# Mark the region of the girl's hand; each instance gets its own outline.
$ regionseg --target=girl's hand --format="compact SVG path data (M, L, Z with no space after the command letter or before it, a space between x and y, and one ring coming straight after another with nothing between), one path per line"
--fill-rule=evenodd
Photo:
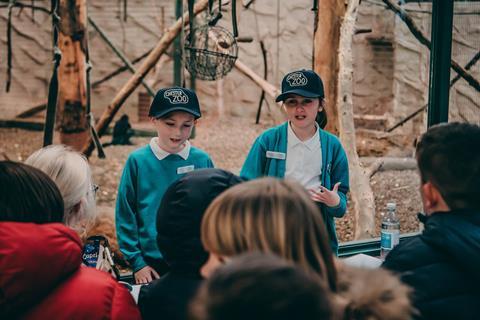
M136 284L146 284L150 282L154 279L157 279L161 277L158 274L153 268L149 266L145 266L145 267L141 269L134 273L135 280Z
M341 183L342 182L337 182L334 186L332 190L329 190L323 186L321 186L317 189L309 189L309 194L310 192L311 199L317 202L323 203L329 207L334 207L338 206L340 202L340 198L338 194L338 188Z

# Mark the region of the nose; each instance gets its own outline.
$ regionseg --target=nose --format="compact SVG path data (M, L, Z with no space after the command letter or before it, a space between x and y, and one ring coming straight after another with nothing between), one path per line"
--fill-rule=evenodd
M299 111L304 111L305 109L303 105L301 104L299 104L297 105L295 110L298 112Z

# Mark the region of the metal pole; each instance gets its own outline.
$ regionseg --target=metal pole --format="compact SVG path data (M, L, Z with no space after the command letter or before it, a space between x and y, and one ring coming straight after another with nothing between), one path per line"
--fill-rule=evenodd
M433 0L432 5L432 21L430 67L429 96L428 115L428 127L443 122L448 122L449 104L450 78L452 37L453 15L453 0Z
M182 57L181 40L182 32L175 38L174 43L174 77L173 82L175 86L182 86ZM175 0L176 4L175 5L175 12L177 20L182 17L183 13L183 4L182 0Z

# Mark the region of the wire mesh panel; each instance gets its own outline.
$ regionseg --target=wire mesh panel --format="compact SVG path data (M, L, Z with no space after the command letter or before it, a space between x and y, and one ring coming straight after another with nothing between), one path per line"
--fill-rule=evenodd
M185 63L187 70L198 78L204 80L215 80L224 77L233 67L238 55L238 47L235 39L229 31L219 26L213 26L205 25L194 29L187 37L185 44Z
M452 59L464 68L468 74L472 76L477 83L480 82L480 1L454 1L454 10L452 42ZM459 76L456 72L452 70L451 75L449 121L456 121L480 124L480 93L471 82L467 82L464 78Z

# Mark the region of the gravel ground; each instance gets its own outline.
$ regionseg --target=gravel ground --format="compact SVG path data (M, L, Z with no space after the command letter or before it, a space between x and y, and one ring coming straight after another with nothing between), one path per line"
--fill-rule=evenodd
M219 120L206 118L199 122L196 131L196 137L192 142L192 144L206 151L211 155L216 166L238 173L245 157L255 137L272 124L266 123L257 126L249 119L232 118ZM418 191L419 187L419 180L416 172L412 170L379 172L372 177L371 184L375 197L376 213L376 235L379 235L380 218L386 207L386 202L395 201L397 205L397 210L401 223L401 232L411 232L419 230L415 214L421 210L421 203ZM111 146L105 149L107 159L98 159L96 155L92 156L90 160L95 181L100 187L98 195L98 205L107 210L113 210L117 187L126 158L131 151L149 142L150 138L138 137L131 140L136 145L128 146ZM42 146L43 133L18 129L10 129L0 128L0 158L7 158L17 161L23 161L34 151ZM354 222L351 214L347 213L345 217L337 220L337 232L341 241L353 240L353 228ZM111 137L106 136L101 140L105 142L110 141Z

